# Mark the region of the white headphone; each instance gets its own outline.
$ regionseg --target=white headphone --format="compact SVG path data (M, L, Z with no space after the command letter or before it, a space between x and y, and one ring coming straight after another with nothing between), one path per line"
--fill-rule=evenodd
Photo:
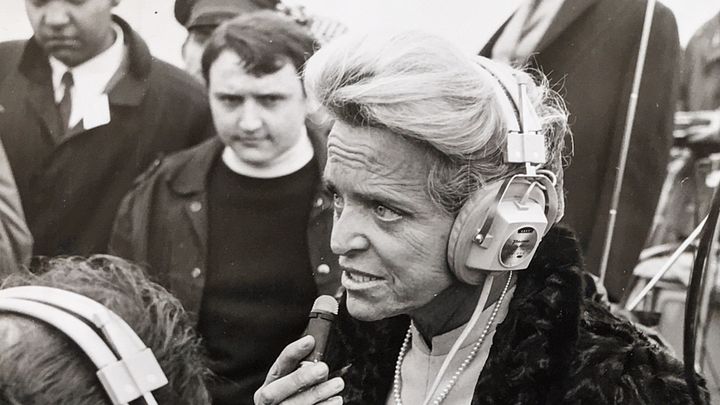
M537 114L530 103L525 84L487 58L477 57L478 68L492 76L500 108L508 131L504 159L506 163L525 164L525 172L491 184L473 193L461 209L453 224L448 243L448 263L452 272L462 281L469 284L478 284L484 280L484 271L500 271L519 270L527 268L542 238L557 219L559 199L555 189L556 179L555 174L548 170L538 169L546 160L546 145ZM489 194L487 190L498 190Z
M157 404L151 392L167 384L168 381L152 351L148 348L126 322L105 306L83 295L55 288L38 286L22 286L0 290L0 312L5 311L24 315L42 321L60 331L78 345L97 368L97 375L103 387L114 405L124 405L141 397L150 405Z

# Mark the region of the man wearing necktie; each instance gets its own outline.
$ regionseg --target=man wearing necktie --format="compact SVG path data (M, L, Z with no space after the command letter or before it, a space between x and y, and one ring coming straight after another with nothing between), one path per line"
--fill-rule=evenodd
M127 23L112 13L119 0L26 0L26 10L35 35L29 40L0 43L0 58L5 66L0 71L0 103L6 111L0 115L0 131L15 178L30 230L35 238L34 254L42 255L102 253L106 251L112 222L121 198L132 186L134 181L160 154L189 147L204 139L211 122L204 91L189 75L152 57L145 43Z
M496 33L481 51L482 55L517 64L526 64L545 73L551 84L566 100L573 139L565 142L573 149L572 164L564 173L568 209L564 221L576 230L586 257L588 271L598 274L608 221L610 203L633 78L647 0L528 0ZM608 266L612 272L607 275L606 283L611 299L621 299L650 228L664 177L671 143L672 121L676 97L679 50L678 34L674 16L664 5L658 4L655 9L629 152Z

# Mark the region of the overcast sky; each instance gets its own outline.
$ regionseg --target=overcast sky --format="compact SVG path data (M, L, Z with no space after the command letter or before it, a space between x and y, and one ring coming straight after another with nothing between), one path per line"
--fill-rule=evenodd
M443 35L469 52L477 52L495 29L495 22L502 21L509 15L520 0L284 0L288 2L303 4L312 12L337 19L352 29L377 29L388 26L421 29ZM180 64L180 46L184 37L184 29L174 21L172 13L173 0L122 0L116 12L124 17L143 35L155 55L172 63ZM720 0L666 0L662 2L673 10L678 21L681 41L684 45L696 29L720 10ZM24 9L25 0L0 0L0 40L27 38L31 33Z

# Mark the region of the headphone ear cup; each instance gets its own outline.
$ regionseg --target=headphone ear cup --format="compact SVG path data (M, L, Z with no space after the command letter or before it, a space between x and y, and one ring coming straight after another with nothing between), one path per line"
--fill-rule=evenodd
M558 196L549 178L542 176L539 182L513 178L502 182L497 182L481 191L476 191L461 209L453 225L448 242L447 260L452 273L462 282L475 285L481 283L485 276L485 271L498 271L521 270L527 268L542 238L553 224L557 216ZM476 240L479 234L482 240Z
M496 182L480 190L474 192L464 204L456 217L452 227L448 241L447 256L448 265L452 273L462 282L476 285L484 278L475 271L471 271L466 267L465 263L473 243L466 243L474 238L487 218L496 198L502 182Z

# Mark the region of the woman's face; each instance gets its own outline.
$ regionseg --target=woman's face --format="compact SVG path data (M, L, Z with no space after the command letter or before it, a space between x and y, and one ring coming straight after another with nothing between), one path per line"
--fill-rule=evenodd
M324 175L329 188L334 195L335 219L331 240L332 251L340 256L340 264L343 268L342 282L347 291L349 312L356 318L367 321L377 320L400 314L410 314L428 303L438 294L454 282L447 265L446 254L448 237L454 218L443 211L430 200L426 187L430 166L429 155L422 147L387 130L352 127L337 121L328 138L328 159Z

